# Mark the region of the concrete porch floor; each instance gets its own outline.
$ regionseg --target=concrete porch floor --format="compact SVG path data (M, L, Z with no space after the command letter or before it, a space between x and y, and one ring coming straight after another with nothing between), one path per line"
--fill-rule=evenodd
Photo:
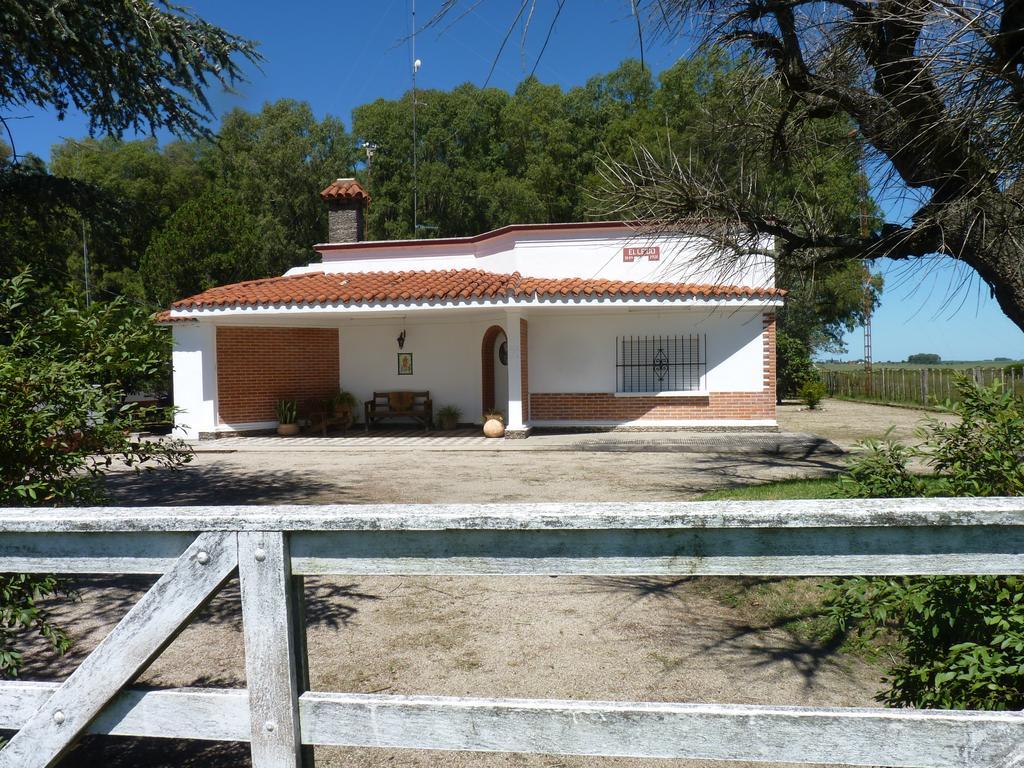
M344 435L252 436L190 442L196 453L257 452L364 452L401 450L450 452L454 451L523 452L554 451L699 453L800 456L842 454L842 449L825 438L802 432L570 432L537 432L525 440L492 439L482 436L476 427L451 431L387 430L366 433L354 430Z

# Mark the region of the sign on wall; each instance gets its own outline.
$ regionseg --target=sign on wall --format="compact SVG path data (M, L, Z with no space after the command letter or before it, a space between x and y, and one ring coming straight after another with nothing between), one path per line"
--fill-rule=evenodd
M660 261L660 246L628 247L623 247L623 262L633 262L639 259L645 258L649 261Z

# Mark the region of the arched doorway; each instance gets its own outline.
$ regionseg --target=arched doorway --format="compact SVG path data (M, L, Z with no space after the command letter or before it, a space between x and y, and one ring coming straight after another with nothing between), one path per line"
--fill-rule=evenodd
M483 337L481 352L482 405L481 414L495 409L507 414L508 402L507 349L507 341L505 333L501 326L493 325L487 329Z

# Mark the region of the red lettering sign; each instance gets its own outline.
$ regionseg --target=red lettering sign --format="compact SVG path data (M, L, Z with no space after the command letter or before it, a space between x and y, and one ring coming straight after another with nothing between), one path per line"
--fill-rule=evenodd
M660 261L660 246L647 246L645 247L624 247L623 252L623 262L632 262L640 258L646 258L650 261Z

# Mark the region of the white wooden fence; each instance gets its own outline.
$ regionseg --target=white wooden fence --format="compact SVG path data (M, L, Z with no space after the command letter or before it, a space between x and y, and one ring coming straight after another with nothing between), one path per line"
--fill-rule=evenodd
M372 575L875 575L1024 573L1024 499L986 499L592 504L21 509L0 509L0 571L161 574L153 586L64 683L0 681L0 728L18 731L0 754L0 768L33 768L53 765L83 733L250 742L255 768L291 768L312 763L308 745L323 745L812 763L929 768L1024 768L1024 713L468 698L375 695L308 691L301 578L307 574ZM136 690L126 686L173 638L237 569L240 577L247 680L246 689Z

